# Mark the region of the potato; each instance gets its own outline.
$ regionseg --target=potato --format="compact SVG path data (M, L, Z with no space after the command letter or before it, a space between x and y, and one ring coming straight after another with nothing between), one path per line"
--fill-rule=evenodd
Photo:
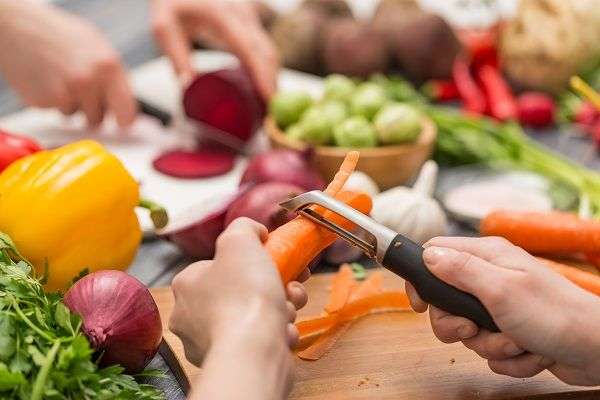
M348 4L345 0L304 0L301 5L301 8L312 8L318 10L322 12L328 17L347 17L352 18L353 14L351 9Z
M273 24L271 31L272 37L280 53L282 64L287 67L310 73L318 73L321 71L320 52L320 32L326 21L326 18L322 12L309 8L304 8L292 13L278 17Z
M321 56L326 70L330 73L336 73L360 77L366 77L377 72L385 72L389 64L389 56L384 39L370 24L346 18L338 18L329 21L323 32Z
M417 81L422 81L435 78L441 79L451 77L453 63L456 56L461 51L461 45L454 32L445 20L434 14L418 11L412 11L408 19L405 14L390 18L386 26L379 26L376 30L384 33L396 63L409 77Z

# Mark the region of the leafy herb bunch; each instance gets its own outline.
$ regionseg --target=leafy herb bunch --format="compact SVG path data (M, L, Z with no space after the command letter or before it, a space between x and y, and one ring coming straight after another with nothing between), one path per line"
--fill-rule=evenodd
M33 276L33 268L19 253L14 244L7 235L0 233L0 399L44 400L74 399L155 400L164 398L163 394L152 386L137 383L133 377L123 374L124 369L118 365L100 369L93 360L94 351L80 329L82 322L78 316L71 313L62 301L62 295L58 293L48 294L44 292L41 281Z

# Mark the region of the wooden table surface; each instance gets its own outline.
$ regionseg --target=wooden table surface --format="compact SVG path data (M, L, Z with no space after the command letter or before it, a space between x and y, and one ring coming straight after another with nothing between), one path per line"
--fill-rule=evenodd
M148 0L57 0L59 6L82 16L96 23L122 55L124 62L131 68L155 58L158 54L149 31ZM151 287L168 285L175 274L189 264L190 260L184 259L173 245L160 241L151 241L143 243L129 272ZM535 133L534 137L551 148L562 152L573 159L583 162L589 167L600 171L600 159L591 153L589 143L577 138L561 135L557 129ZM9 90L0 75L0 117L18 110L22 107L15 95ZM184 394L173 375L169 373L167 378L150 382L164 390L169 400L179 400L185 398ZM451 224L450 234L472 235L475 233L457 224ZM152 362L150 367L169 371L160 354ZM327 266L320 266L321 270L332 270ZM568 398L563 395L556 398Z

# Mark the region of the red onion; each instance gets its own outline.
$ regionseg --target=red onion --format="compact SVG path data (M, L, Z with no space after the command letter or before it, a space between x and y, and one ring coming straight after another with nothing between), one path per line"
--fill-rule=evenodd
M323 180L314 169L311 168L307 160L308 154L304 154L296 151L288 150L272 150L256 156L251 160L242 176L240 184L249 183L258 183L274 181L279 182L283 182L299 186L307 190L323 189L325 185Z
M187 256L198 259L209 259L214 256L215 246L215 241L225 227L225 217L230 204L247 190L249 186L244 186L235 193L229 195L210 198L194 205L181 214L173 216L166 227L156 233L169 240L178 246Z
M162 336L162 324L157 306L147 288L138 280L122 271L106 270L93 273L82 278L71 287L64 297L64 303L72 312L81 316L83 322L82 329L88 338L93 348L102 353L99 365L106 366L118 364L124 367L127 373L140 373L152 359L158 350Z
M225 218L225 226L235 219L241 217L248 217L266 226L269 231L274 229L294 218L296 214L288 212L280 207L279 203L304 192L304 189L295 185L279 182L268 182L256 185L245 193L237 198L230 206Z

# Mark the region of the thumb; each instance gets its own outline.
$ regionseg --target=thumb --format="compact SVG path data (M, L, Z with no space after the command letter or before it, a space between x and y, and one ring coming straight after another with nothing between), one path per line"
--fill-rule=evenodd
M437 247L429 247L424 250L423 259L426 265L433 274L447 283L459 289L472 294L476 297L483 301L494 291L498 284L504 280L506 276L510 271L492 264L480 258L465 252L461 252L451 248Z

